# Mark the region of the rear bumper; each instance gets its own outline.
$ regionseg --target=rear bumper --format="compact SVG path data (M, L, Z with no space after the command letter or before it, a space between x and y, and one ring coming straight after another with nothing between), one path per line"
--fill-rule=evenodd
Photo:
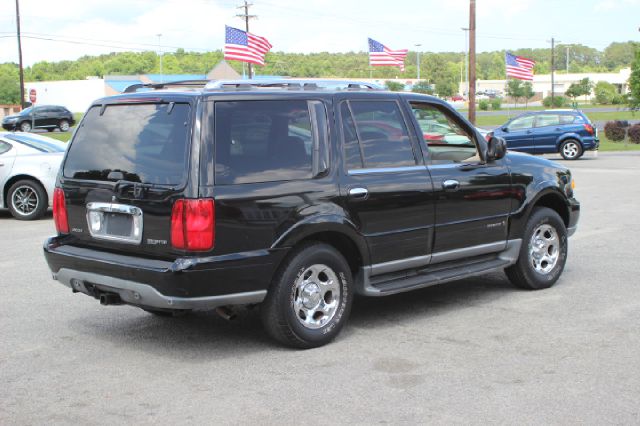
M55 237L47 240L44 245L44 254L55 280L75 291L96 297L101 293L118 294L124 303L145 307L172 309L208 309L224 305L259 303L265 296L275 270L288 251L287 249L261 250L217 256L199 257L179 257L172 261L153 259L112 253L63 243L66 237Z
M123 303L140 306L155 308L177 310L206 310L221 306L260 303L265 297L268 291L262 290L214 296L194 297L190 298L166 296L162 294L150 285L111 277L98 274L63 268L54 274L54 278L75 292L80 292L90 296L97 297L102 293L117 294Z

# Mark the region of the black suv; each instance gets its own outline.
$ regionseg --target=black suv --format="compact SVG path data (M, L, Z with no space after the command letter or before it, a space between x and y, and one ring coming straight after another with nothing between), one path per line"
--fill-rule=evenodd
M35 128L44 128L51 132L57 128L66 133L75 123L73 115L68 109L62 106L47 105L26 108L18 114L4 117L2 123L2 127L7 130L19 130L24 132L28 132Z
M259 304L265 328L271 336L288 345L305 348L324 345L337 335L347 319L354 295L383 296L504 269L515 285L529 289L548 288L556 282L567 260L567 238L575 231L579 213L570 170L553 162L525 154L506 153L504 141L494 137L487 142L465 119L438 98L416 94L384 92L351 82L346 89L296 81L247 81L210 84L195 90L160 90L126 94L97 100L88 110L73 137L60 170L54 198L54 219L58 234L44 242L45 255L54 278L74 291L98 298L103 305L126 303L159 315ZM434 140L420 128L426 122L448 127L449 139Z

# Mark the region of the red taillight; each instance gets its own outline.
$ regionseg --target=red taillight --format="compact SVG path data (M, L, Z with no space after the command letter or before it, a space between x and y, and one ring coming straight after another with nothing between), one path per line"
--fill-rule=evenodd
M64 234L69 233L68 217L67 213L64 193L61 188L55 188L54 192L53 203L53 216L56 229L58 233Z
M594 133L594 129L592 125L590 124L584 124L584 127L589 134L593 135Z
M171 241L174 248L192 251L205 251L213 248L215 239L215 215L214 200L210 199L180 199L175 202L172 209L171 226Z

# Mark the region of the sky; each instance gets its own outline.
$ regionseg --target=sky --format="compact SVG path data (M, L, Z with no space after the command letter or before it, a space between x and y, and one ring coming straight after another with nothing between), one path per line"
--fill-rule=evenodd
M244 12L237 8L241 0L20 0L21 29L23 36L23 59L26 67L38 61L74 60L82 56L125 51L174 51L178 48L199 52L222 49L224 42L224 25L244 29L244 21L234 15ZM392 49L408 49L434 52L466 50L463 27L468 27L469 0L312 0L251 0L250 13L258 16L250 22L251 32L266 37L277 51L292 53L366 51L369 36ZM640 40L640 0L477 0L477 48L478 52L506 49L548 47L552 37L561 43L579 43L602 50L613 41ZM18 61L15 0L0 0L0 63Z

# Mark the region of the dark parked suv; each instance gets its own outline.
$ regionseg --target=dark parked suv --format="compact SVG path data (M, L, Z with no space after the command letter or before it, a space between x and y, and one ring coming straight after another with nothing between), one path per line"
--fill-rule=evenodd
M585 114L578 110L545 110L526 113L514 118L495 130L492 135L506 139L508 149L534 154L553 153L559 152L565 160L575 160L581 157L585 151L598 149L599 143L597 128L593 125Z
M68 109L62 106L46 105L26 108L18 114L4 117L2 123L2 127L7 130L19 130L24 132L28 132L35 128L44 128L49 131L53 131L57 128L66 133L75 123L73 115Z
M561 276L567 257L567 239L576 229L580 206L573 196L574 183L569 169L540 157L506 152L503 140L494 137L487 142L469 123L443 101L430 96L380 91L351 82L346 89L296 81L248 81L211 84L195 90L160 90L125 94L95 101L82 120L70 144L60 172L54 198L54 219L58 233L44 243L44 252L54 278L72 290L95 297L103 304L129 304L159 315L258 304L267 333L285 344L305 348L323 345L336 336L348 318L354 295L385 296L505 268L513 284L529 289L549 288ZM454 142L425 139L421 126L428 120L450 128L448 133L460 136Z

